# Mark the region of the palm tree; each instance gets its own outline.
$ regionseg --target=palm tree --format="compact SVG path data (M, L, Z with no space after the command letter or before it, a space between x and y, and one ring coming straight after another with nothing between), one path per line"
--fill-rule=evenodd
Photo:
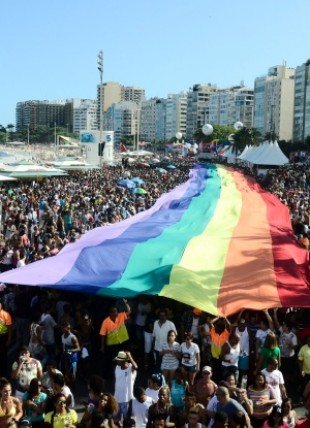
M255 128L248 128L244 127L239 130L240 131L235 132L234 137L234 142L232 150L233 153L242 153L242 152L246 146L247 145L252 145L256 146L260 143L261 135L259 131Z
M265 139L265 140L269 141L274 142L279 140L279 136L273 131L270 131L266 133L264 137Z

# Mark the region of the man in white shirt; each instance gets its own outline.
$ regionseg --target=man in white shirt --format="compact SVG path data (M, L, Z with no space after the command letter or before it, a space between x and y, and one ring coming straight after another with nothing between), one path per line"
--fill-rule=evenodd
M278 370L278 360L274 358L269 358L267 361L267 368L263 369L262 372L265 375L266 381L273 389L277 400L277 405L281 405L283 399L287 398L286 389L284 383L284 379L282 374L280 370Z
M119 409L117 415L115 415L115 420L119 422L127 417L130 399L131 401L133 397L133 388L137 373L137 369L138 367L136 363L133 359L130 352L120 351L114 359L117 364L115 368L115 390L114 397L118 403Z
M159 354L162 348L163 343L168 341L167 340L168 333L171 329L177 333L175 325L172 321L167 320L167 311L164 309L160 309L159 315L159 319L155 321L153 331L153 339L154 347L156 362L156 367L158 374L161 370L162 356Z
M44 360L43 365L48 360L54 360L56 355L56 346L54 329L58 325L51 314L52 306L49 301L43 305L43 311L40 320L40 325L42 328L42 341L46 349L46 356Z
M141 387L137 387L134 392L135 398L132 399L129 406L128 417L134 417L136 422L136 428L145 428L148 421L148 411L149 407L154 403L151 397L147 396L145 390Z

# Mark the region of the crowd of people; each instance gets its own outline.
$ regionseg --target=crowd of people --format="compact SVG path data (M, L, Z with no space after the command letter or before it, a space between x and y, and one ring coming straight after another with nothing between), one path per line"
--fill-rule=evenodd
M285 428L310 426L310 338L309 311L295 308L256 311L242 310L232 318L216 318L199 310L158 296L140 296L136 299L115 301L66 292L28 287L2 286L0 303L0 428L24 426L61 428L78 426L88 428L121 426L143 428L177 427L184 428L224 427ZM90 229L118 222L152 206L160 195L186 180L195 158L173 159L175 167L167 172L143 165L120 165L116 167L104 167L102 171L75 172L64 178L49 178L42 181L25 182L1 187L1 273L56 254L66 245L70 245ZM290 210L293 228L299 244L309 249L310 224L309 213L310 176L307 168L299 167L269 171L265 178L257 177L263 186L282 200ZM88 394L83 415L79 419L75 408L79 398L81 386L88 385ZM306 418L298 421L293 406L301 403L306 407ZM136 192L134 188L126 185L127 179L134 179L144 191Z

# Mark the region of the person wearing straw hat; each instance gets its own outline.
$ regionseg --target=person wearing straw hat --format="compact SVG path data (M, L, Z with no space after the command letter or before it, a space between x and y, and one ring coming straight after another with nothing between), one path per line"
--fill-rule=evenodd
M127 417L128 408L130 400L134 399L133 389L138 367L132 356L130 352L119 351L114 360L116 362L115 373L115 391L114 396L117 402L119 407L115 420L119 422Z

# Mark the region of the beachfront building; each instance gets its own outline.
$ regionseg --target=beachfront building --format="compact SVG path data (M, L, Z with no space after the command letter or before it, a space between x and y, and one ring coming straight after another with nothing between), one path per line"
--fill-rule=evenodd
M166 100L165 135L165 139L168 140L174 138L177 132L181 132L184 136L186 135L187 115L187 93L183 92L177 94L169 94Z
M124 86L122 92L122 100L125 101L131 101L135 102L139 107L141 104L141 102L145 100L145 90L142 88L134 86Z
M73 127L73 132L79 133L82 130L92 131L97 130L97 105L96 100L86 99L72 99L72 111L73 121L72 119Z
M296 66L295 79L294 103L293 126L293 142L304 142L307 137L310 137L310 59L303 64L297 67Z
M140 132L139 137L140 141L153 142L156 140L156 106L158 98L152 98L141 102L140 118Z
M263 135L270 134L277 137L281 140L291 141L293 136L293 122L295 74L295 69L284 66L276 66L269 68L267 75L255 78L254 87L254 127Z
M155 138L156 142L163 141L165 141L166 131L166 99L162 98L156 100L156 113Z
M18 102L16 108L16 130L19 131L26 128L33 129L37 129L38 127L49 128L56 126L66 128L70 131L72 128L72 111L70 104L70 100L56 100L52 101L46 100L41 101L39 100L27 100L29 101Z
M229 88L220 89L215 93L210 94L207 104L204 123L216 124L224 126L228 126L233 124L238 121L242 122L244 126L249 128L253 127L254 101L254 90L243 86L237 86Z
M104 129L111 131L114 131L114 142L115 146L119 145L122 139L130 139L134 143L137 138L138 133L139 129L138 125L139 109L137 104L133 101L123 101L111 105L105 113L104 118Z
M105 115L108 110L113 104L117 104L123 101L127 101L134 102L139 106L145 98L145 90L139 87L130 86L126 87L117 82L104 82L101 87L97 84L97 123L99 129L100 123L100 111L101 103L102 101L103 123L106 123ZM107 131L109 129L104 127Z
M192 88L188 91L187 98L187 116L186 137L188 140L192 140L195 132L197 129L202 127L205 123L205 117L208 106L208 102L211 94L216 93L218 90L216 85L208 84L194 84Z

